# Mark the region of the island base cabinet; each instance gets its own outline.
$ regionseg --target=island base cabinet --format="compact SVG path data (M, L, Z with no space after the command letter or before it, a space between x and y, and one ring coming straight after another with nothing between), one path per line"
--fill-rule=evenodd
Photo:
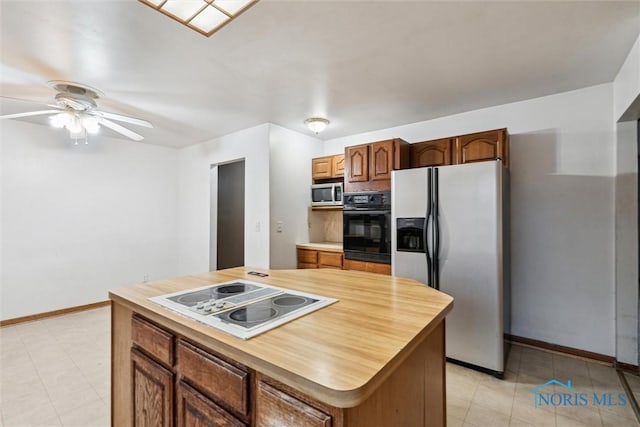
M380 386L369 398L356 407L344 409L344 427L396 426L409 427L446 427L445 377L446 373L445 360L443 356L445 347L444 320L431 333L411 354Z
M176 427L246 427L246 424L237 419L231 415L207 398L185 383L180 381L177 386L177 406Z
M445 382L445 321L432 325L402 360L398 360L377 378L371 379L376 383L374 391L363 400L340 406L315 398L315 386L306 384L299 388L275 379L216 352L215 348L197 342L194 336L182 335L187 329L176 332L158 316L148 319L135 313L130 309L114 302L112 308L112 427L144 426L163 427L167 426L188 427L385 427L442 427L446 425ZM141 347L149 341L141 338L140 331L156 331L172 339L161 339L162 343L171 343L171 352L163 348L158 355L175 354L175 359L171 367L164 367L161 358Z
M173 374L138 351L133 349L131 353L133 380L133 407L134 425L144 427L171 427L173 423Z

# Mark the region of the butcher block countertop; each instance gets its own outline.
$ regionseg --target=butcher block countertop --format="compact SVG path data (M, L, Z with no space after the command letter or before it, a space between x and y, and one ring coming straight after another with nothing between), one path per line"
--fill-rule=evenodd
M391 374L437 327L441 327L445 316L453 308L453 298L413 280L361 272L326 269L272 270L240 267L232 269L136 285L112 290L109 296L116 305L125 307L200 344L325 403L340 408L354 407L368 398ZM241 279L336 298L338 302L306 315L248 340L243 340L187 318L151 302L146 298L235 279ZM250 270L269 274L265 278L247 274Z

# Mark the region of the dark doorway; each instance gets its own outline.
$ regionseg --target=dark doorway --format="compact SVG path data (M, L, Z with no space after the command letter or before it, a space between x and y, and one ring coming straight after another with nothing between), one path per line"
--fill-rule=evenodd
M244 265L245 183L245 161L241 160L230 163L218 165L217 188L217 261L216 266L218 270L240 266Z

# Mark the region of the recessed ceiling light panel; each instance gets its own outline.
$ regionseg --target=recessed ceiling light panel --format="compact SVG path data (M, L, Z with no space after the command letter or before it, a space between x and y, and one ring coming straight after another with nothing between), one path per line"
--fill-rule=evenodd
M254 5L259 0L138 0L141 2L206 36L210 36L250 7Z

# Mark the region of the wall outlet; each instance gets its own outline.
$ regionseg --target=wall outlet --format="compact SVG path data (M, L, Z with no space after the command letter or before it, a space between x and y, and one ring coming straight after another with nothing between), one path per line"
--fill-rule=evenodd
M283 222L281 221L277 221L276 224L276 232L281 233L283 232Z
M147 274L148 275L144 275L143 278L143 283L145 283L149 281L149 275Z

